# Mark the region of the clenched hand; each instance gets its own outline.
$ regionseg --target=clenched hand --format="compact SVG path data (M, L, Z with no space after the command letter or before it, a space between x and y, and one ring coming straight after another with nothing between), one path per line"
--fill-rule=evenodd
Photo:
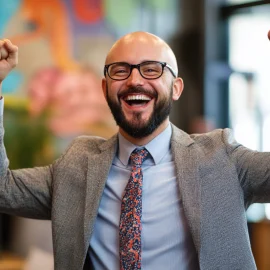
M0 38L0 85L2 82L13 68L17 65L18 61L18 47L12 44L10 40L6 39L1 40Z

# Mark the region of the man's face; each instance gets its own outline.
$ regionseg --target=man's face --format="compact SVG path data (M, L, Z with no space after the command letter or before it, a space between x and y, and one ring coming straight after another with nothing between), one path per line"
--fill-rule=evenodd
M121 129L134 138L142 138L149 135L168 119L173 99L175 99L175 79L169 70L165 66L162 77L153 80L149 80L142 77L138 69L134 68L127 79L119 81L113 80L107 76L103 81L103 90L107 100L108 104L117 123ZM155 46L144 39L138 41L124 42L114 48L113 52L108 56L106 64L117 62L125 62L131 64L139 64L145 61L160 61L169 63L170 60L166 53L166 50L161 46Z

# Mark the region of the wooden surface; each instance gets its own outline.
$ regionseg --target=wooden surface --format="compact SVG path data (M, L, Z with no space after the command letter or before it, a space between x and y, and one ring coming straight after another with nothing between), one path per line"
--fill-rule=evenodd
M0 256L0 270L23 270L24 264L24 260L21 258L8 253L1 253Z
M261 270L269 270L270 268L270 221L263 221L263 222L251 224L251 243L252 249L256 263L258 269Z

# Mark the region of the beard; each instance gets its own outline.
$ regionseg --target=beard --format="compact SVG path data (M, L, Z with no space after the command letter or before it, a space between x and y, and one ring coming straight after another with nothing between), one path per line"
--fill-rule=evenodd
M107 102L109 106L113 116L118 126L124 130L127 134L134 138L142 138L147 136L153 133L165 120L169 116L172 106L172 102L173 86L172 83L170 89L170 93L167 97L157 100L157 96L156 92L150 91L145 89L141 87L130 88L125 91L121 94L135 93L142 94L148 94L155 97L155 101L153 111L148 120L142 120L142 112L134 112L132 121L127 120L122 109L121 102L117 102L110 98L108 88L106 85L106 96Z

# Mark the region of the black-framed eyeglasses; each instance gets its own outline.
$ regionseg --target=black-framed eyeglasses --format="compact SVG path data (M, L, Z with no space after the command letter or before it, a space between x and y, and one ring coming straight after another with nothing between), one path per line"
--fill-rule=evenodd
M136 68L139 70L141 76L144 78L149 80L156 79L162 76L165 66L170 71L174 78L176 78L177 77L171 66L166 63L167 62L151 61L146 61L139 64L134 65L124 62L117 62L109 64L104 66L104 75L106 78L106 72L110 78L114 80L118 80L118 81L127 79L130 75L133 69Z

